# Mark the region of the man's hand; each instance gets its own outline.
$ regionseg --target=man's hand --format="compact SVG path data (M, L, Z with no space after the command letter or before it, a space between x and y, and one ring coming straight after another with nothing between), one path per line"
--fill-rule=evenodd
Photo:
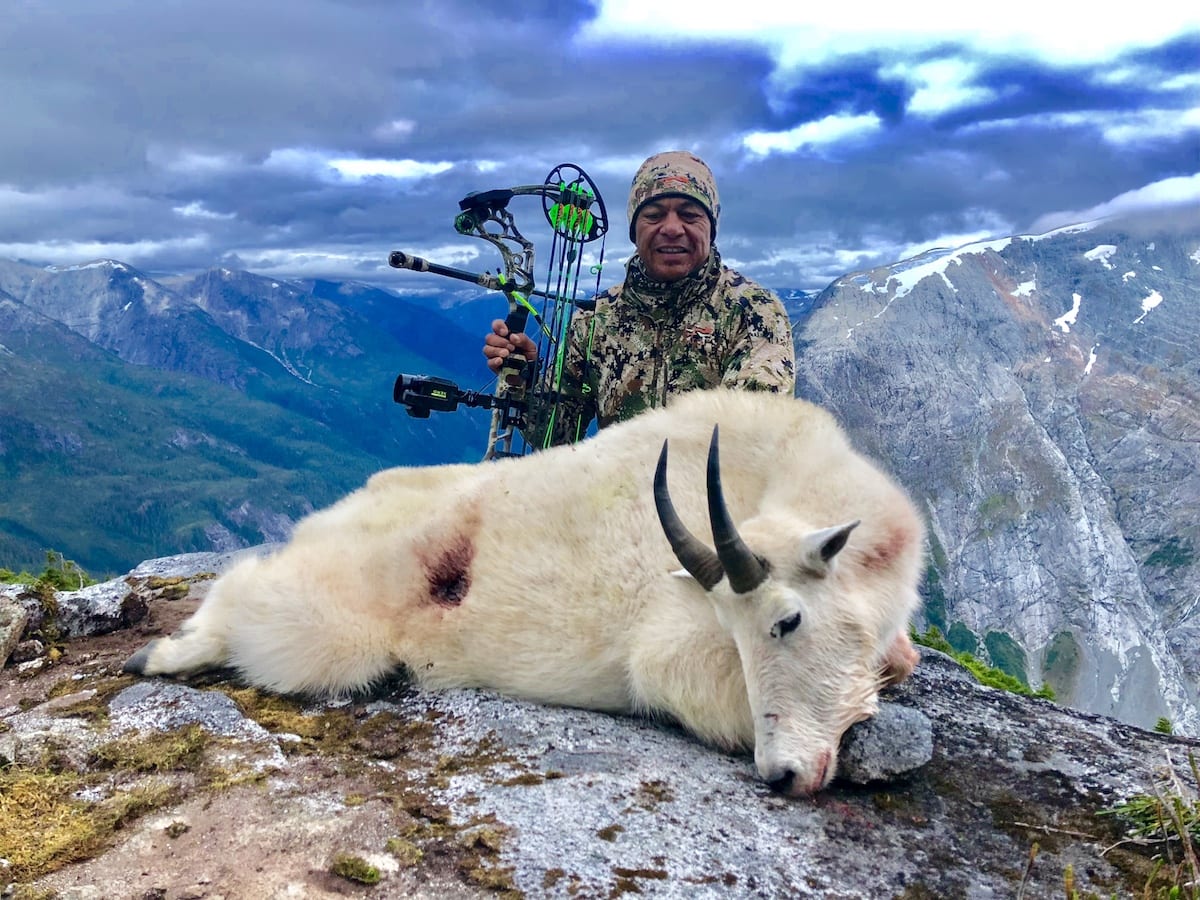
M537 350L533 340L523 333L514 333L510 334L504 320L497 319L492 322L492 333L486 336L483 353L487 360L487 367L498 375L509 358L515 356L527 362L537 359ZM509 374L507 383L518 386L522 382L521 375Z

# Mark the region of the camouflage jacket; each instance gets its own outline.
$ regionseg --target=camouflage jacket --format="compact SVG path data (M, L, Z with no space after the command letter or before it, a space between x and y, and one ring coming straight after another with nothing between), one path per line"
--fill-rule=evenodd
M789 318L778 296L722 264L715 247L705 267L677 283L649 282L636 255L630 262L625 281L598 296L595 310L574 313L564 358L559 407L552 415L548 407L531 410L532 434L551 434L546 444L571 443L583 437L594 419L600 428L669 402L670 396L696 389L726 387L794 393L794 355Z

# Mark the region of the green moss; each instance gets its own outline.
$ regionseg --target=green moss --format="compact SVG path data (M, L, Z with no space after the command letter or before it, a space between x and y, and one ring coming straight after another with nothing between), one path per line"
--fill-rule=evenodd
M323 754L342 754L357 758L392 759L416 749L431 747L435 723L427 719L406 719L389 712L382 712L361 720L343 710L325 710L315 713L306 713L300 701L251 688L237 688L222 684L216 687L235 701L244 714L272 733L294 734L302 739L298 742L284 743L282 749L286 752L299 755Z
M79 799L79 793L102 784L102 779L73 772L31 768L14 764L0 769L0 857L9 861L8 875L17 881L30 881L75 861L90 858L105 849L112 841L114 832L133 819L149 811L168 805L176 797L171 788L163 784L135 785L103 800L91 801Z
M402 838L391 838L386 845L387 851L396 858L402 867L413 867L419 864L424 857L424 852L415 844Z
M486 889L497 893L507 900L516 900L524 895L516 888L513 878L513 869L484 863L470 867L464 866L459 869L467 880Z
M342 854L336 857L330 867L331 873L348 880L369 885L377 884L381 877L378 869L359 857Z
M977 513L980 523L980 530L983 535L990 535L1010 525L1019 518L1021 511L1015 497L1010 494L993 494L984 499L977 508Z
M134 739L119 739L102 745L92 752L90 760L100 768L118 769L124 772L162 772L183 769L193 769L201 763L204 749L210 739L208 734L197 724L193 723L176 730L156 733Z
M192 581L196 579L179 576L166 577L152 576L146 580L145 587L163 599L170 601L186 598L190 592Z
M47 700L76 694L80 695L75 702L55 707L53 714L62 717L82 718L91 723L102 724L107 722L109 713L109 702L114 695L134 683L135 679L131 676L115 676L102 675L77 678L65 678L54 684L47 693Z
M500 864L500 853L509 834L508 828L495 822L494 817L488 817L458 834L457 843L467 854L459 865L459 870L468 881L513 900L522 896L513 879L514 869Z

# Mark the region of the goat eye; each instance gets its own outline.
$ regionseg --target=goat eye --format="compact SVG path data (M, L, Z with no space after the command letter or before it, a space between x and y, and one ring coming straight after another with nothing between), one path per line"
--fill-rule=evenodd
M802 617L800 613L796 613L788 617L778 621L771 630L771 636L781 638L793 631L800 625Z

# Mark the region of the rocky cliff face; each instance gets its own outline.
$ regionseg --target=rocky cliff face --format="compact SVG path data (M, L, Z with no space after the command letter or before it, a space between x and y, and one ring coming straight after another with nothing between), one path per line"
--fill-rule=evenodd
M1163 220L1108 221L926 254L897 265L843 277L824 291L798 335L800 395L831 407L922 501L933 533L926 618L943 629L958 648L973 650L1033 684L1049 683L1063 702L1146 726L1165 716L1188 733L1200 733L1200 516L1200 215Z
M171 632L196 605L229 555L199 554L147 562L121 580L55 596L55 605L20 600L17 615L38 617L37 632L57 635L53 653L29 654L0 671L0 886L19 884L16 895L92 898L347 897L754 897L887 898L1061 896L1155 896L1195 874L1170 863L1156 872L1151 856L1180 860L1179 845L1125 840L1130 822L1110 812L1127 800L1162 792L1195 804L1197 786L1186 756L1200 752L1200 742L1143 731L1113 720L982 687L947 657L928 652L911 680L887 694L885 709L932 722L932 744L920 767L899 776L861 764L873 744L895 751L875 719L852 728L838 779L816 798L784 799L758 781L751 758L718 753L666 724L529 704L478 691L416 693L398 681L353 702L320 705L267 695L214 675L189 684L119 675L122 660L150 637Z

